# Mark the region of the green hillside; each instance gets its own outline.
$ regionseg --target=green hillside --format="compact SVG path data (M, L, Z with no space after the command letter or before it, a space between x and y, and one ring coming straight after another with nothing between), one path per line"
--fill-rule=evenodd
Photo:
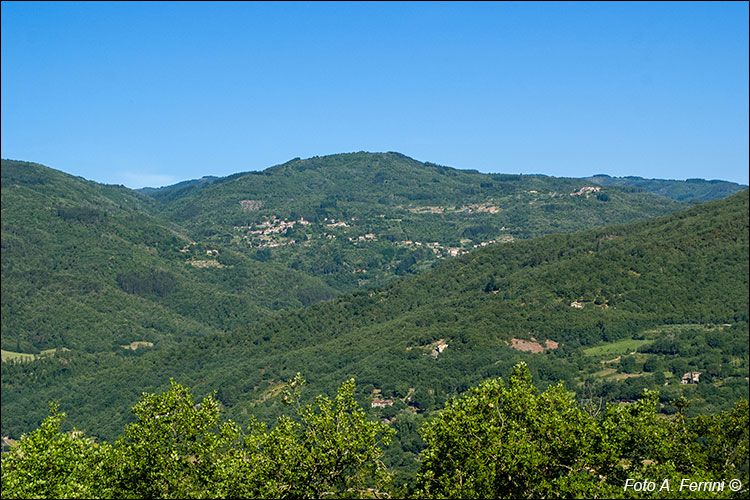
M226 416L244 422L251 414L266 422L286 411L277 400L284 381L301 371L309 381L310 394L332 394L341 382L355 376L361 391L355 396L371 417L387 421L399 434L386 452L386 462L404 477L414 477L423 441L416 431L446 401L489 377L505 374L523 360L541 389L562 380L583 402L633 401L644 388L659 389L662 413L678 411L671 402L683 395L692 400L691 415L729 409L748 389L748 191L673 214L686 204L630 187L598 186L581 179L482 174L422 163L398 154L359 153L292 161L270 169L154 190L148 196L121 187L100 185L35 164L2 160L2 348L2 435L15 437L38 426L53 399L71 416L66 423L111 440L131 418L128 410L144 391L165 391L171 377L202 395L215 391ZM371 407L374 399L390 400L382 408Z
M156 204L152 199L122 187L101 185L33 163L2 160L2 346L4 351L32 354L46 349L65 348L90 352L116 350L135 342L147 342L159 346L248 324L273 309L301 307L315 300L332 297L334 292L319 280L290 269L261 262L192 241L176 226L151 216Z
M357 153L292 161L262 172L185 182L144 195L120 186L104 186L33 163L2 160L2 348L18 356L59 348L100 352L139 342L159 345L198 335L243 327L272 310L303 307L347 291L368 288L428 269L440 261L485 245L554 232L569 232L588 227L645 218L677 210L681 204L648 194L613 190L579 192L585 181L537 176L487 175L418 162L396 153L379 154Z
M210 183L219 178L215 176L205 176L199 179L189 180L180 182L173 185L155 188L151 187L147 187L136 189L136 192L149 195L156 196L161 192L170 191L175 192L183 188L193 185L205 183Z
M670 213L688 205L629 188L595 186L586 180L529 175L486 174L419 162L398 153L366 153L362 152L294 160L259 172L245 172L207 182L181 184L148 193L163 205L160 213L184 227L194 239L223 245L265 262L275 262L322 278L331 286L343 292L385 284L399 276L421 273L442 259L462 254L484 245L637 220Z
M651 193L677 200L694 204L724 198L747 188L747 186L731 182L718 180L690 179L683 181L679 180L647 179L635 176L619 177L614 177L604 174L598 174L584 179L602 186L629 186L641 189Z
M126 359L110 355L96 357L68 352L63 363L55 358L3 366L3 433L14 436L39 424L48 400L58 400L70 415L70 423L107 438L127 420L127 410L141 392L166 389L170 376L204 394L214 390L229 415L238 420L252 414L267 420L281 412L275 397L280 382L300 371L307 377L312 393L331 393L340 381L354 376L363 392L358 396L365 407L374 396L392 399L394 406L370 411L388 417L401 433L389 459L411 468L421 444L414 432L416 423L452 395L459 394L485 378L505 374L517 361L526 361L541 387L562 380L583 399L633 400L644 387L661 389L664 411L673 411L668 403L681 394L695 400L690 412L726 409L747 392L748 350L748 190L723 200L708 203L671 215L628 225L617 225L566 235L554 235L480 249L417 276L377 289L354 293L298 311L280 312L232 333L214 335ZM681 385L682 374L701 371L702 383Z

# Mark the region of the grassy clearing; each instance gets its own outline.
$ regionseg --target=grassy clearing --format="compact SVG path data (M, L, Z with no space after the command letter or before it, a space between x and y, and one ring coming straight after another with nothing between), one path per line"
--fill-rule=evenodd
M37 355L32 354L22 353L3 350L1 352L1 359L3 362L8 361L33 361Z
M648 341L649 340L627 339L626 339L615 342L611 342L588 348L583 351L586 356L617 356L623 354L629 354Z
M722 330L724 328L732 325L719 325L714 327L698 324L672 324L668 325L663 325L642 332L647 338L643 340L633 339L626 339L614 342L604 343L588 348L583 351L586 356L608 356L613 357L634 352L643 344L660 336L666 334L675 334L683 332L687 330L697 330L708 331L716 329Z
M14 352L10 351L2 350L2 361L18 361L23 362L34 361L34 360L44 356L54 356L57 350L56 347L52 349L43 350L38 354L34 354ZM70 351L70 349L63 347L61 351Z
M54 348L53 349L49 349L40 351L40 356L49 355L54 355L58 349ZM63 347L60 349L63 351L70 351L70 349Z
M134 341L127 345L122 345L120 346L126 349L135 350L142 347L153 347L154 344L152 342L144 341Z
M639 373L628 374L624 373L618 373L612 376L612 378L618 381L624 380L629 378L640 377L646 375L645 373L641 372Z

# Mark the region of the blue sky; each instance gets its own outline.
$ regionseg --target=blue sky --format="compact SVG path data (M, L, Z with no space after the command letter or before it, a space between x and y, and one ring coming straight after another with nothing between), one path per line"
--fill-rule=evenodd
M42 3L2 1L1 25L1 157L38 162L92 180L135 187L164 185L191 178L261 169L298 157L357 151L397 151L419 160L485 172L526 173L581 177L599 173L680 179L698 177L748 183L748 3L468 3L317 3L178 3Z

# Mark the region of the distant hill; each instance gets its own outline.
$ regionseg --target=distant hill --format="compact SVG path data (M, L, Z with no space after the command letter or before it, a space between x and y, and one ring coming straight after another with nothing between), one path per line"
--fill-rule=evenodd
M584 179L603 186L629 186L634 187L679 201L687 202L693 204L724 198L749 187L748 186L726 181L697 179L678 180L646 179L634 176L620 177L613 177L603 174L598 174Z
M222 245L265 262L275 262L322 278L329 286L344 292L380 285L402 276L421 272L443 259L462 254L480 246L555 233L565 233L608 224L630 222L665 214L684 208L686 204L627 187L599 187L585 180L532 175L484 174L417 161L398 153L366 153L362 152L292 160L265 170L237 174L207 182L162 189L148 194L162 204L159 214L184 228L194 239Z
M21 356L58 348L98 352L140 342L161 345L197 335L240 328L273 310L298 308L332 298L339 293L381 285L400 277L425 271L437 263L482 246L556 232L567 232L609 223L636 220L670 212L684 205L643 192L631 193L616 187L596 190L583 180L514 175L488 175L418 162L397 153L354 153L292 161L266 170L221 178L207 177L141 193L119 186L105 186L34 163L2 160L2 350Z
M203 393L214 390L230 416L242 420L250 411L266 421L282 411L274 397L281 381L303 371L315 393L330 391L349 376L356 376L364 391L359 398L366 407L374 394L399 402L382 414L404 428L391 459L412 463L420 442L407 418L424 418L438 404L489 376L506 374L517 360L526 360L542 385L560 380L609 400L632 400L643 387L662 388L665 403L680 393L699 397L693 408L723 408L747 387L748 191L683 211L689 205L630 186L601 185L588 180L466 171L417 161L397 153L354 153L294 160L268 169L153 190L148 196L119 186L104 186L33 163L2 160L2 357L24 362L2 362L2 432L13 437L38 425L50 400L59 400L71 423L111 439L142 391L163 390L171 376ZM687 371L701 372L706 385L681 385L679 378Z
M203 178L183 181L175 184L156 188L152 187L145 187L137 189L134 191L144 194L155 196L159 193L168 191L172 193L179 193L186 188L196 185L213 182L220 177L214 176L204 176ZM179 194L175 195L179 197Z
M116 350L135 342L149 342L158 346L244 325L277 308L301 307L314 301L333 297L335 292L319 280L288 268L260 262L229 251L217 252L215 248L193 241L178 227L152 215L157 206L153 199L122 187L101 185L33 163L2 160L2 347L5 352L36 353L46 349L64 348L91 352Z
M313 394L333 391L339 382L354 375L362 389L361 404L367 405L374 395L404 402L392 412L401 434L397 455L405 460L404 450L418 450L408 424L414 411L427 415L437 404L488 377L503 374L518 361L525 360L541 386L563 380L583 397L626 401L635 398L643 387L660 389L664 405L683 393L696 401L692 409L721 408L747 393L749 281L748 190L723 200L707 203L674 214L632 224L591 229L573 234L553 235L479 249L416 276L377 289L362 291L297 311L278 313L230 334L218 334L127 359L109 355L96 358L69 352L65 363L50 359L29 364L3 365L3 432L14 436L38 423L48 399L60 400L72 423L93 431L98 425L104 437L110 428L122 428L121 422L141 391L163 390L171 376L203 393L214 390L231 417L242 421L249 413L268 419L282 410L273 397L281 381L301 372L307 377ZM701 371L703 384L681 384L682 374ZM87 388L79 393L65 389L71 386Z

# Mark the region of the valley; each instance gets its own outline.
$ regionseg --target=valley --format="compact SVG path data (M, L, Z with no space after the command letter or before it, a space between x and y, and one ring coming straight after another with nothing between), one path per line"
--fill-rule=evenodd
M355 399L371 418L385 421L399 433L386 451L386 463L403 478L414 477L424 444L417 429L438 416L443 405L486 379L505 375L522 361L541 390L562 382L580 401L621 404L636 400L644 389L658 390L660 412L674 415L679 397L690 397L689 416L727 410L748 391L748 189L701 205L677 201L630 186L593 185L587 180L470 172L417 162L397 153L359 153L292 161L266 170L139 192L82 180L35 164L2 160L2 347L2 435L16 439L39 424L53 399L70 415L65 425L88 429L90 435L111 441L133 417L127 411L144 391L163 391L173 378L202 396L213 392L227 417L242 422L253 416L266 423L290 411L278 402L285 381L302 372L308 382L308 394L333 394L342 381L355 377L358 387Z

